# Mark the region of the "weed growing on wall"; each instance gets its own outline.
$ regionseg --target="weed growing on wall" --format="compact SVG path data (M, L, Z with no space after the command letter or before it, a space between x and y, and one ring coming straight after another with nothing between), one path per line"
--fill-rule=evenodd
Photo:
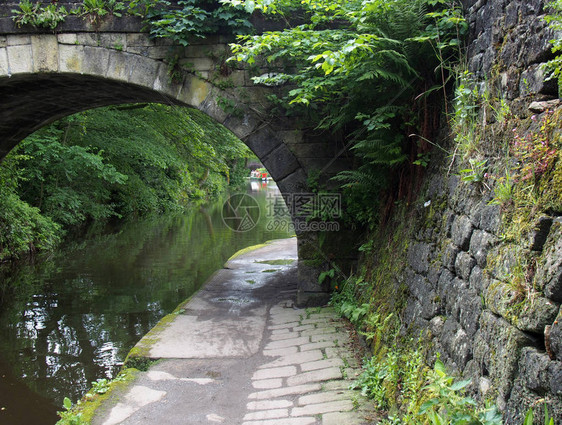
M44 6L39 2L34 4L29 0L22 0L19 5L19 10L13 10L12 13L14 13L13 19L17 26L21 27L22 26L29 25L36 28L48 28L54 30L59 24L63 22L68 14L68 12L64 6L57 6L55 3Z

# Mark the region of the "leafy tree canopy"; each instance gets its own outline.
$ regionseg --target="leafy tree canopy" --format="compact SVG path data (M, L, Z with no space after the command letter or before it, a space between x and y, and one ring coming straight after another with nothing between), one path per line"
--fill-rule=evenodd
M356 221L372 222L381 190L387 188L392 171L409 159L413 162L420 151L420 142L433 136L428 126L428 101L441 104L451 73L452 64L459 59L461 40L468 27L455 1L439 0L225 0L222 2L251 11L258 10L303 22L283 30L239 37L239 42L232 46L234 60L245 62L260 69L254 80L257 84L289 87L281 101L289 113L305 114L316 129L343 134L343 140L354 152L360 162L356 170L341 173L338 177L348 192L349 209ZM411 138L412 133L422 137Z
M103 108L87 111L61 120L36 132L23 141L0 164L0 261L26 251L44 248L49 250L59 242L65 230L88 222L103 221L114 217L125 218L181 209L221 192L230 184L243 181L244 159L252 155L247 147L230 132L199 111L189 109L150 104Z

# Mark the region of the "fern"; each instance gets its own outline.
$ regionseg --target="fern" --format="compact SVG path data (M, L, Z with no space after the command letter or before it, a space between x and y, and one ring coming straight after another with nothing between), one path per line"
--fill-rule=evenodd
M411 104L427 89L426 81L440 89L431 91L428 96L438 96L442 93L445 70L442 58L455 57L451 47L458 45L458 28L453 22L465 23L459 17L459 10L442 1L428 0L351 0L347 1L313 0L285 0L274 5L270 0L251 0L252 6L265 11L272 7L276 13L299 10L306 21L297 27L240 39L240 43L232 46L234 55L232 59L260 65L269 75L255 79L256 83L273 84L287 84L291 87L281 100L288 112L302 116L319 129L344 134L345 142L355 157L356 169L340 173L334 180L342 184L350 200L346 209L358 222L371 222L376 219L376 208L393 172L407 161L408 137L416 123ZM250 0L230 0L230 4L247 5ZM436 45L436 40L444 41Z

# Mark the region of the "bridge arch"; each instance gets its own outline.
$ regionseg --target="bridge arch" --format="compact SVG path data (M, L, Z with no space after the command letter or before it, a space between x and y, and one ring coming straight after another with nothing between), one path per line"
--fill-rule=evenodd
M224 60L228 54L228 41L218 34L186 47L172 45L168 40L153 40L139 30L112 29L106 32L86 28L55 34L13 28L4 35L0 24L0 160L25 137L40 128L67 115L96 107L127 103L151 102L192 107L205 113L230 130L254 152L268 170L286 200L290 195L310 192L307 179L310 172L321 170L325 180L350 166L340 157L342 149L329 135L312 136L301 128L297 118L290 118L271 113L271 106L267 98L276 88L254 86L245 68L224 69ZM356 242L354 234L346 229L320 237L317 231L297 231L299 247L299 303L315 304L327 301L327 294L318 284L319 267L333 267L337 261L345 267L355 261L355 253L348 248ZM293 216L293 221L303 223L307 218ZM170 78L171 69L175 78Z
M263 103L264 98L258 99L260 88L243 86L248 78L245 71L236 69L237 89L247 97L245 102L235 96L234 91L220 89L208 79L223 59L219 56L210 56L209 52L226 51L226 44L215 41L185 49L193 56L182 59L189 65L196 67L190 72L178 72L173 80L169 75L170 65L165 60L172 46L155 42L142 33L123 34L79 33L75 34L61 34L7 35L0 50L0 158L6 155L18 142L37 129L64 116L95 107L124 103L151 102L189 106L201 110L229 129L252 149L278 183L282 193L306 191L306 172L285 142L295 139L296 131L286 122L269 123L263 118L267 113Z

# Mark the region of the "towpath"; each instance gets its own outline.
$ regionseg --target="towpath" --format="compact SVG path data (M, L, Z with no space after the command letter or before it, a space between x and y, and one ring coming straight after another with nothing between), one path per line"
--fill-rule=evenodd
M114 390L95 412L91 425L189 425L213 424L246 425L351 425L375 423L368 402L348 387L360 372L356 348L347 325L328 307L298 310L294 305L296 294L296 239L287 239L272 242L256 249L241 253L231 260L209 280L202 290L167 317L139 342L129 356L139 365L146 359L156 360L130 382Z

